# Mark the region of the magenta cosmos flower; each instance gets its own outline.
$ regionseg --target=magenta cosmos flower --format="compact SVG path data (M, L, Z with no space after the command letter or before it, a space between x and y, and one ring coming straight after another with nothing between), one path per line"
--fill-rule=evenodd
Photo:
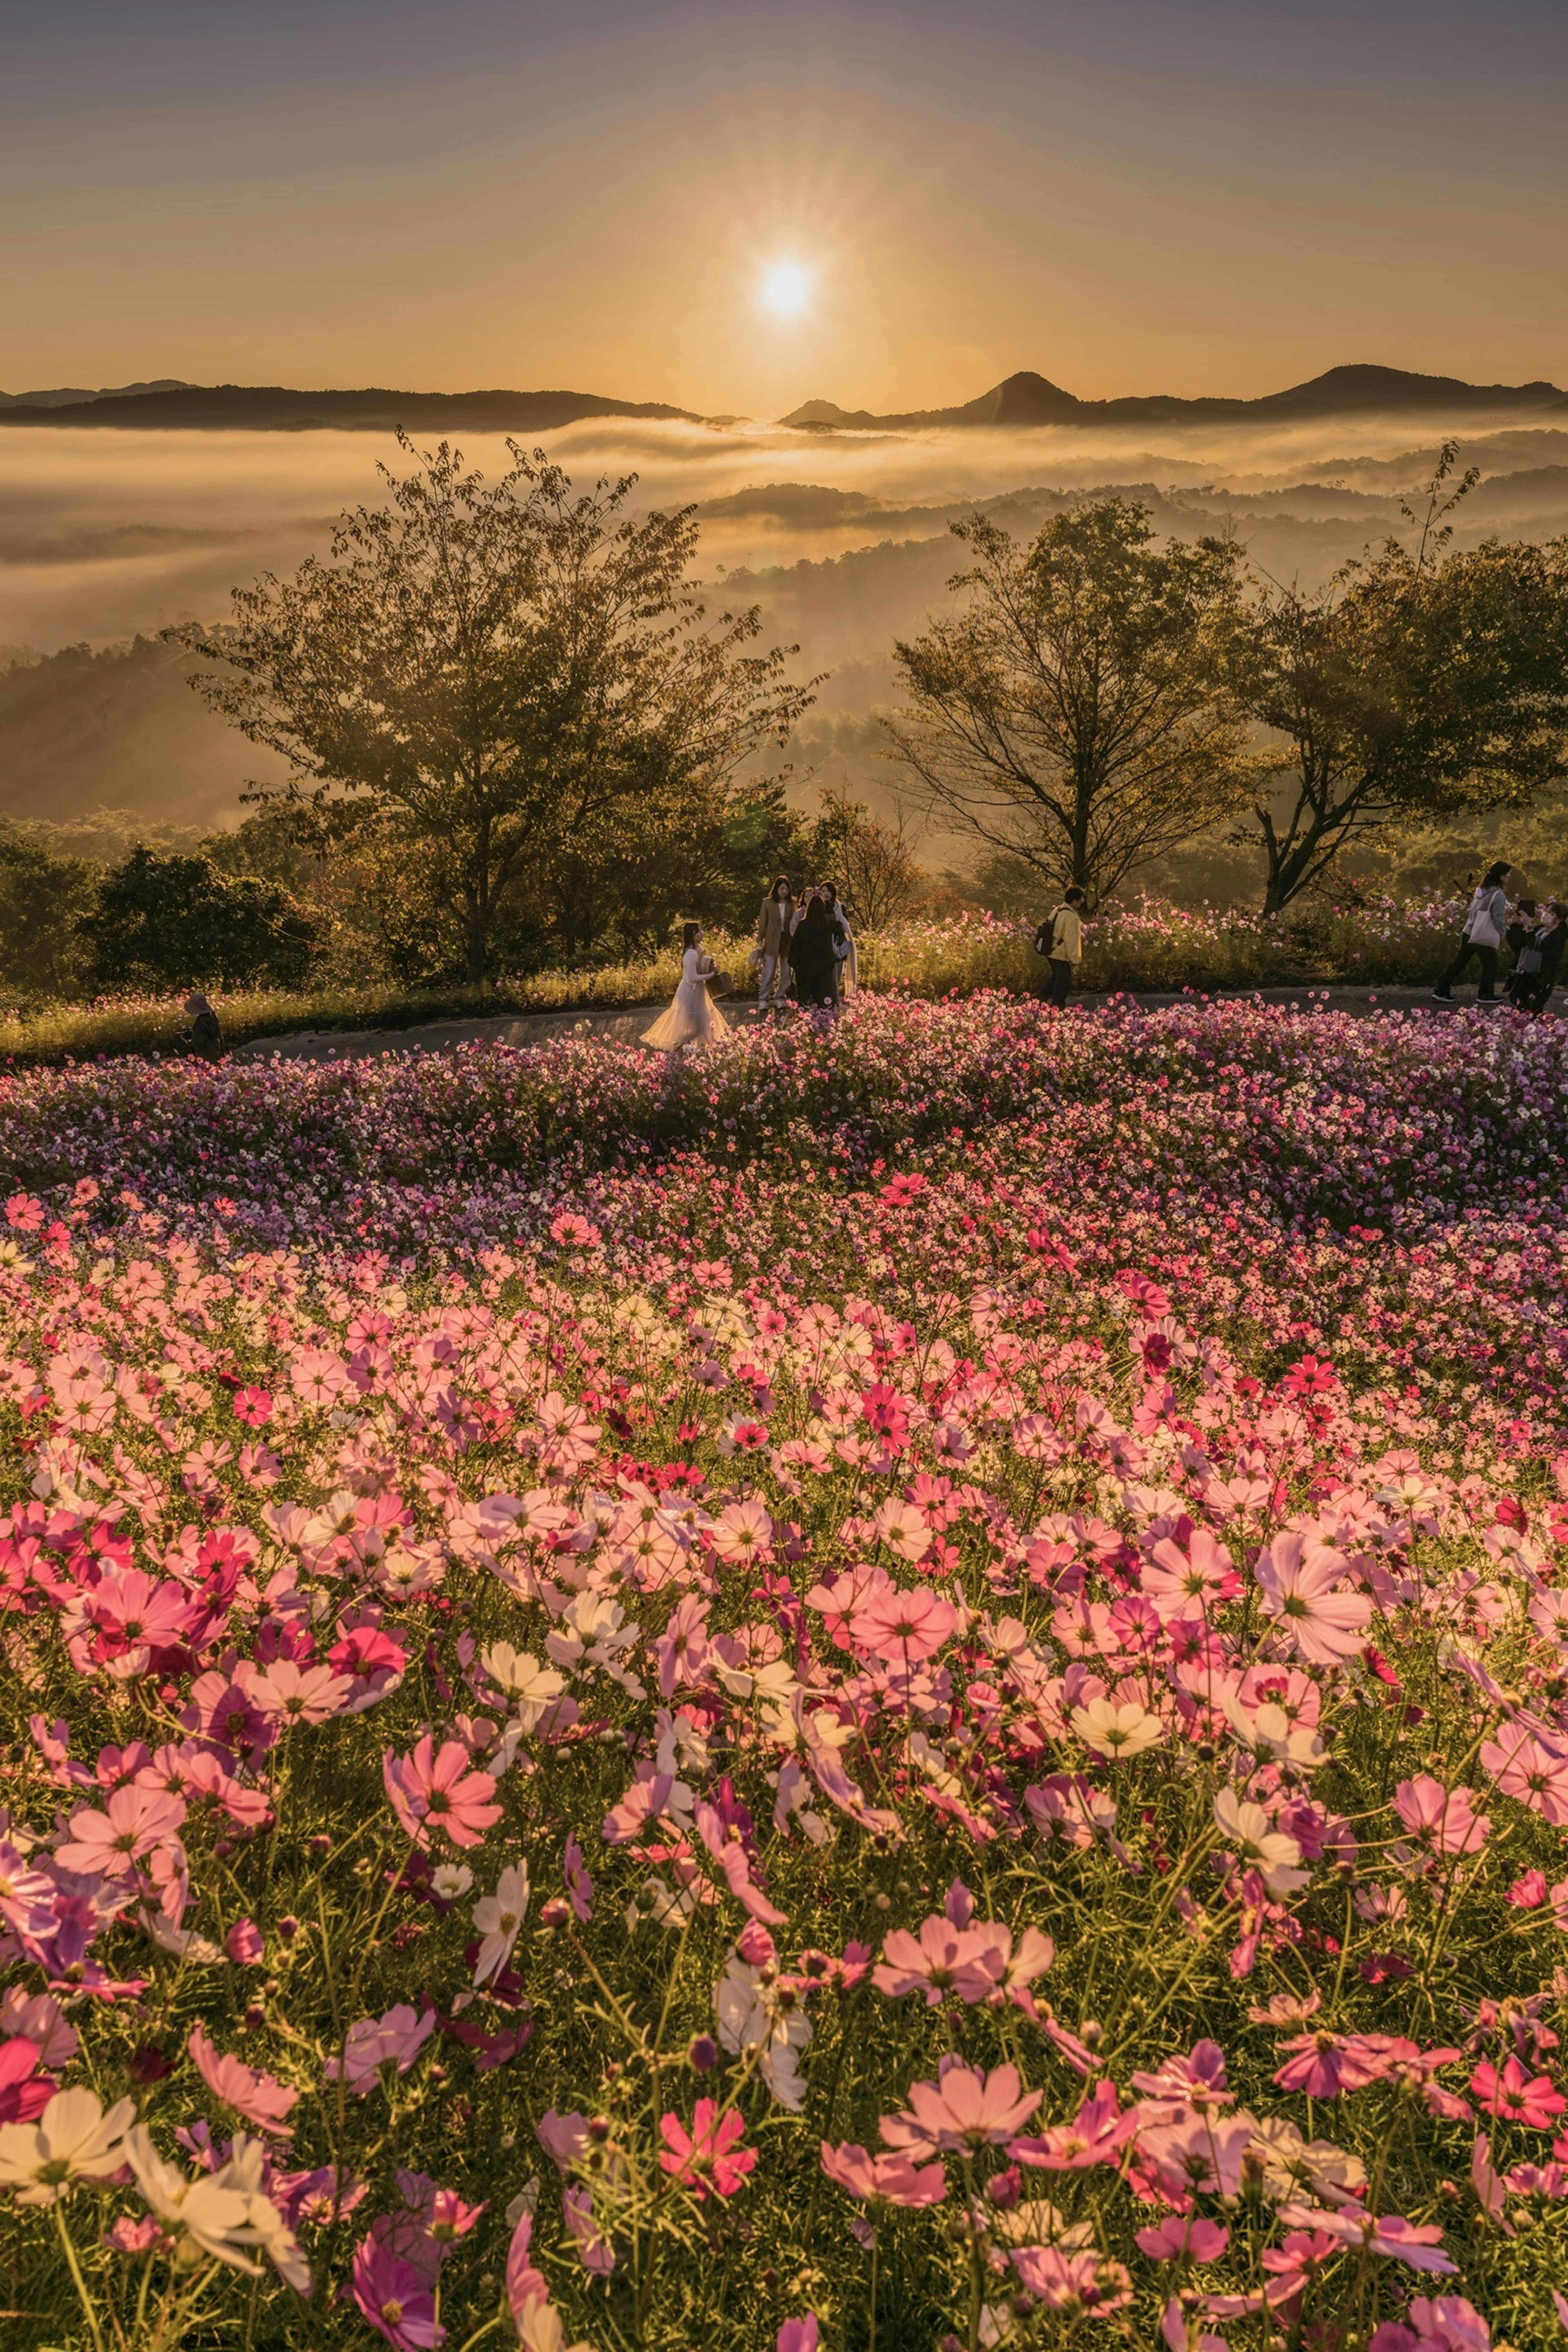
M436 2319L433 2294L414 2267L369 2236L355 2248L351 2282L352 2299L370 2324L401 2352L429 2352L445 2342L445 2330Z
M758 2151L736 2147L745 2130L744 2117L734 2108L721 2114L715 2101L702 2098L696 2103L690 2133L671 2111L660 2118L660 2131L668 2151L659 2157L660 2168L686 2186L700 2200L710 2189L725 2200L736 2193L758 2161Z

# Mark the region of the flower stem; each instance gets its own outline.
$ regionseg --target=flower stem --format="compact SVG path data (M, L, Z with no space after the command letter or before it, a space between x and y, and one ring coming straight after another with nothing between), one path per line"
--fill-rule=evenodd
M87 2287L74 2243L65 2220L62 2202L57 2201L54 2208L57 2227L64 2252L92 2338L96 2352L104 2352L104 2338L95 2305Z

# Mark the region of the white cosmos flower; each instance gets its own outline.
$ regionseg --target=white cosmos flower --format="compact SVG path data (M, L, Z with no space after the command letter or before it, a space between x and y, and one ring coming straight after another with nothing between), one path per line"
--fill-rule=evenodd
M1316 1769L1327 1760L1327 1752L1315 1727L1291 1718L1277 1702L1270 1701L1251 1710L1242 1706L1233 1693L1223 1696L1224 1709L1241 1741L1261 1759L1275 1762L1287 1762L1304 1773Z
M563 2327L557 2308L547 2301L532 2298L523 2304L516 2322L521 2343L526 2352L593 2352L593 2348L585 2340L567 2347Z
M482 1940L474 1972L476 1985L483 1985L498 1976L510 1959L526 1911L530 1895L530 1879L525 1863L507 1867L500 1874L493 1895L484 1897L474 1906L472 1916Z
M96 2095L84 2087L58 2091L34 2122L0 2127L0 2187L15 2189L19 2204L47 2206L67 2195L75 2180L111 2179L125 2160L124 2132L135 2118L134 2102L124 2098L105 2114Z
M1300 1848L1293 1838L1270 1827L1268 1817L1260 1806L1238 1797L1234 1788L1226 1786L1216 1794L1214 1809L1215 1822L1227 1843L1235 1848L1244 1864L1257 1868L1270 1894L1289 1894L1307 1884L1311 1874L1300 1868Z
M474 1883L474 1873L466 1864L446 1864L437 1867L432 1874L431 1884L434 1892L444 1900L454 1902L458 1900L470 1890Z
M563 1695L566 1687L565 1677L552 1667L546 1667L531 1654L504 1643L494 1644L483 1654L483 1665L493 1680L515 1700L517 1726L524 1734L532 1733L552 1702Z
M219 2187L243 2194L248 2203L250 2222L263 2249L281 2277L304 2296L311 2293L311 2274L295 2235L262 2185L268 2154L261 2139L243 2133L236 2135L228 2160L213 2178Z
M258 2275L259 2266L252 2258L252 2250L261 2242L261 2234L252 2222L249 2195L243 2189L224 2184L220 2174L188 2175L158 2154L145 2127L136 2125L127 2135L124 2150L144 2200L158 2218L207 2255L251 2275Z
M1159 1719L1136 1701L1120 1703L1102 1696L1071 1712L1069 1726L1087 1747L1113 1759L1127 1759L1161 1742L1164 1733Z

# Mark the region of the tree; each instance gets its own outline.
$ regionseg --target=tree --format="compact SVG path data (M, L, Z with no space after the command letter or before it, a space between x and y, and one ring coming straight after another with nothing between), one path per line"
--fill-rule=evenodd
M1318 597L1267 584L1258 591L1241 691L1253 716L1286 740L1289 756L1268 762L1268 775L1287 780L1274 804L1260 798L1253 814L1268 863L1265 911L1277 912L1327 875L1345 848L1402 824L1524 803L1568 773L1568 540L1542 545L1490 541L1468 552L1447 554L1452 526L1444 520L1476 477L1446 489L1455 449L1448 444L1429 486L1425 517L1405 509L1420 535L1414 551L1391 539L1377 557L1345 565Z
M427 863L456 901L470 981L491 974L498 920L515 885L537 904L552 891L568 952L592 933L595 877L678 839L682 825L722 799L742 760L770 737L782 740L811 694L784 678L784 652L747 652L762 630L758 609L710 620L684 583L698 536L691 509L633 519L625 510L635 476L574 498L564 472L510 442L511 469L491 487L445 443L400 480L383 467L391 503L342 517L327 563L311 559L288 582L271 576L236 595L232 625L172 632L210 664L195 683L253 740L282 753L294 772L282 794L327 839L366 823Z
M1226 686L1228 646L1240 620L1237 550L1212 539L1155 550L1146 509L1112 498L1055 516L1026 548L984 517L952 526L975 559L949 586L970 594L968 608L894 651L911 704L889 727L895 757L949 830L1024 860L1050 885L1077 882L1100 899L1139 864L1165 851L1233 806L1243 787L1242 730Z
M86 980L88 961L77 926L92 904L96 868L81 858L54 856L44 843L23 834L0 836L0 982L10 994L34 998L67 998Z
M921 883L921 870L910 845L908 817L901 806L892 824L873 817L866 804L850 798L843 789L829 786L821 792L821 812L808 841L814 878L833 879L855 919L868 932L880 929L906 906Z
M161 856L142 845L102 877L94 908L81 919L79 929L93 950L97 978L107 985L148 984L299 985L306 974L313 941L312 929L285 890L267 882L223 877L204 856Z

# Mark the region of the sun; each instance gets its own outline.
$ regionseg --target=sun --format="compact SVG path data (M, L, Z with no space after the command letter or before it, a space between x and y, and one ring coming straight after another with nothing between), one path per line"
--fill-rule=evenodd
M809 307L814 287L814 276L809 268L794 259L780 259L770 264L764 271L758 289L759 306L778 319L784 320L801 317Z

